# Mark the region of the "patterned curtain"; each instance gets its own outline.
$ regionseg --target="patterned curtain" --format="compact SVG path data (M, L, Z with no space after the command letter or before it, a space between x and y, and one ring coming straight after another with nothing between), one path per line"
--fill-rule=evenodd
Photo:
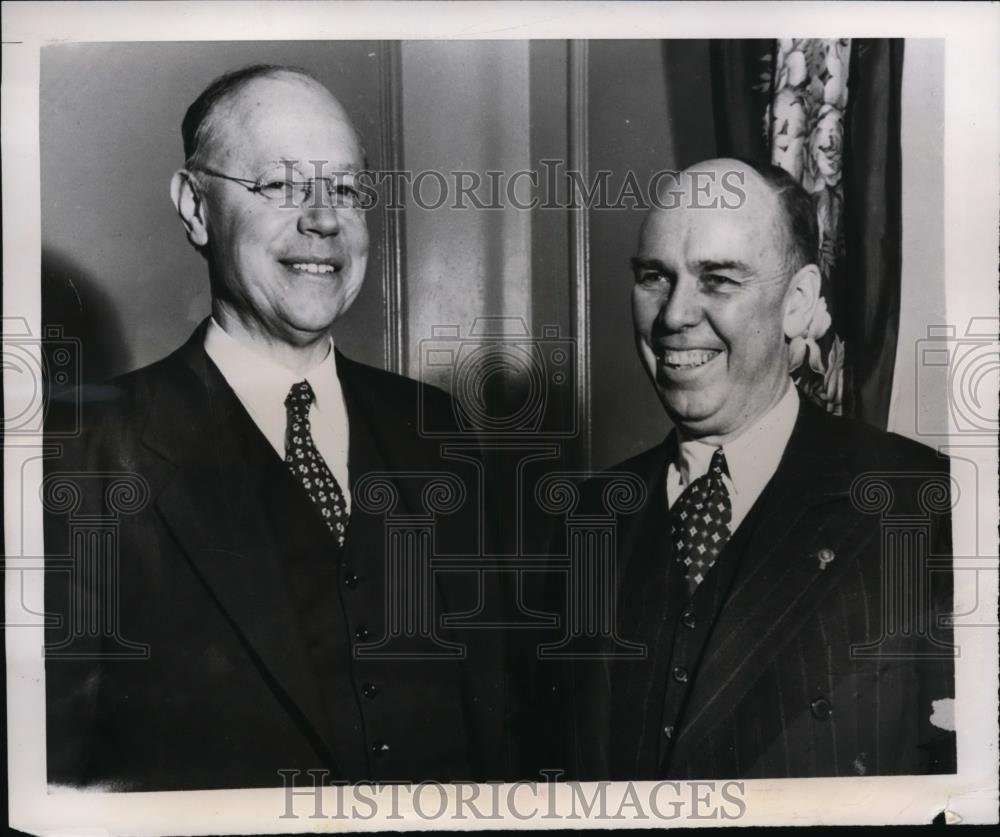
M785 39L711 42L712 93L719 155L768 158L794 176L814 199L820 237L819 265L823 275L822 296L810 326L791 343L791 375L803 393L832 413L852 415L882 428L886 427L898 328L900 272L900 195L899 110L902 41L833 39ZM756 136L747 128L753 118L759 121Z
M844 261L842 218L844 200L842 179L844 119L848 95L850 39L783 39L778 41L772 75L765 70L759 87L770 88L772 98L764 113L764 132L769 141L771 160L798 180L814 200L819 230L819 264L823 279L822 293L812 321L805 332L792 340L790 368L797 385L811 399L837 415L843 412L844 343L833 328L828 299L832 288L841 285L839 273Z

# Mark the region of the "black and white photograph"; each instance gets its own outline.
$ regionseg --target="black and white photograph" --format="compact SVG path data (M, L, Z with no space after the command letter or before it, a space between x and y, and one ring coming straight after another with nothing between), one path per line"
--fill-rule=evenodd
M271 833L360 830L997 822L998 342L998 8L994 5L847 4L405 3L56 4L4 4L3 302L6 709L10 825L27 833Z

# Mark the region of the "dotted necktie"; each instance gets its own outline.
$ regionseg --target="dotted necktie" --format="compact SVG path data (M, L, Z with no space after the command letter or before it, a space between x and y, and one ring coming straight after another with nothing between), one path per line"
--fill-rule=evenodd
M340 486L314 444L308 412L316 396L307 380L293 385L285 401L287 416L286 445L286 462L291 472L301 483L336 539L339 546L343 548L348 517L346 502Z
M685 565L689 594L693 594L714 564L731 535L729 527L732 515L730 497L722 478L728 471L723 451L720 447L714 453L707 473L691 482L676 501L670 511L671 538L677 560Z

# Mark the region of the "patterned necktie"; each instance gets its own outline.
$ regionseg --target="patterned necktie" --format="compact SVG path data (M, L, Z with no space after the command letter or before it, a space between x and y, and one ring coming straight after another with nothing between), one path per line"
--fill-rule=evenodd
M708 472L690 483L670 509L671 538L677 559L685 565L689 596L693 594L714 564L730 537L731 499L722 478L728 471L723 450L719 447L712 456Z
M335 537L340 548L344 546L348 516L346 502L340 486L314 444L309 417L310 408L315 399L315 394L307 380L293 385L285 401L287 416L286 445L286 462L291 472L300 482Z

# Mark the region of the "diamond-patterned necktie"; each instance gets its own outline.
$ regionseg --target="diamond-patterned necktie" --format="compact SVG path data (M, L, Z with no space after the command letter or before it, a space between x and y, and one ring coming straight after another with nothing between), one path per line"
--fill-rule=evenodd
M690 483L670 509L671 539L677 560L685 565L689 594L693 594L714 564L731 535L729 527L732 515L730 497L722 478L728 471L722 448L718 448L712 457L708 472Z
M292 473L302 485L336 539L339 546L343 548L348 518L346 502L340 486L316 447L312 438L309 411L316 396L307 380L293 384L285 401L287 416L286 443L286 463Z

